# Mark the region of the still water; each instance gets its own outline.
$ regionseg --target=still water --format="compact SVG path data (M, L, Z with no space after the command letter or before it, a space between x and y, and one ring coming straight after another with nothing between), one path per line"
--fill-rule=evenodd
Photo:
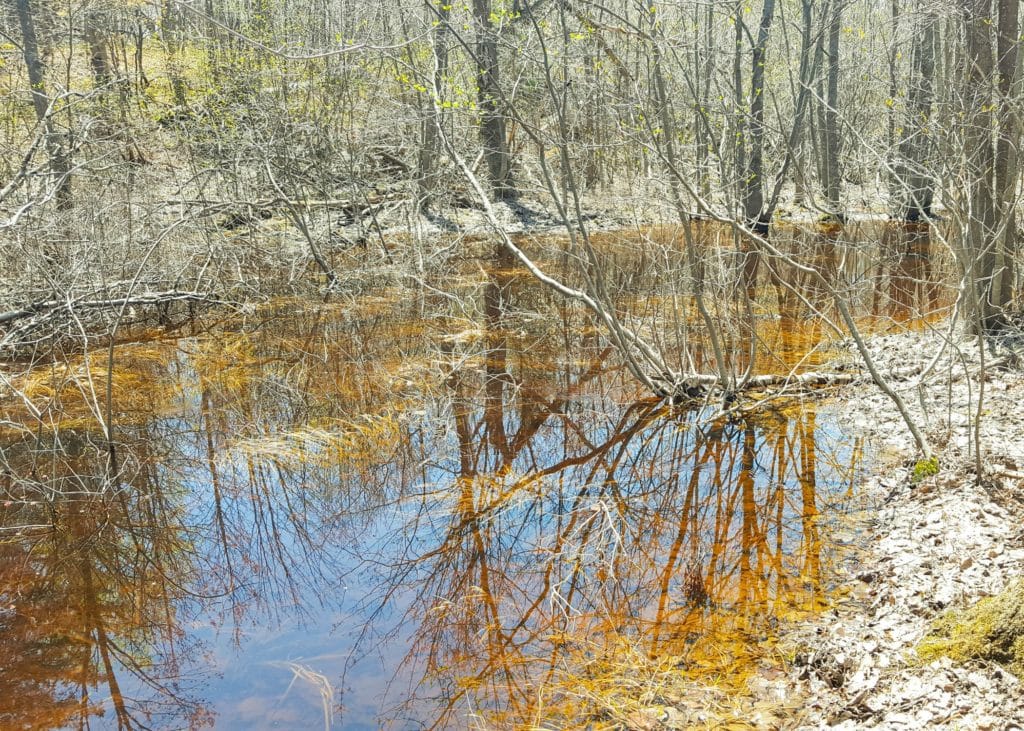
M824 609L836 600L834 574L844 555L844 518L862 506L857 478L869 457L864 445L844 434L842 415L826 403L796 398L774 402L739 419L714 418L715 405L672 407L645 398L583 314L534 286L504 262L483 262L458 299L427 288L370 288L337 304L280 299L245 315L184 333L165 333L27 372L4 403L0 563L0 728L112 728L349 729L614 727L619 702L659 687L658 701L685 704L690 683L732 694L775 662L773 644L780 622ZM769 368L804 363L822 331L780 313L760 326ZM666 296L634 287L627 307L648 309Z

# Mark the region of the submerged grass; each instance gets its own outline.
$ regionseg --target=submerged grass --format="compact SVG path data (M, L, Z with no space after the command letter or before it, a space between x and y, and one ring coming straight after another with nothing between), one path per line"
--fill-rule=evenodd
M613 646L593 655L580 667L556 676L549 691L550 701L543 714L548 722L556 721L559 728L618 729L751 729L772 726L788 713L778 702L751 697L749 683L753 676L773 666L771 646L755 649L737 646L736 636L720 636L704 637L695 642L702 650L676 648L684 654L653 653L640 642L624 636ZM559 714L559 705L564 706L564 715ZM541 725L536 728L555 728Z
M286 668L292 672L292 678L281 699L282 701L286 698L297 681L301 680L309 684L317 692L323 717L325 731L329 731L333 723L333 705L334 687L326 676L304 665L290 661L272 661L267 664L272 666Z
M174 394L166 373L167 365L173 356L173 348L163 343L146 342L119 345L113 371L109 370L108 353L101 350L29 370L11 377L0 377L0 403L12 425L22 424L47 429L93 428L106 417L106 401L108 390L114 404L114 415L120 423L135 423L170 408Z

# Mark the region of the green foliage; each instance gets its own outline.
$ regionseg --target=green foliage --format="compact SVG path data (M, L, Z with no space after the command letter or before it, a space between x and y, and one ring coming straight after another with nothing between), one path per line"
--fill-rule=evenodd
M939 473L939 462L937 456L925 459L919 460L914 466L912 474L912 482L916 484Z

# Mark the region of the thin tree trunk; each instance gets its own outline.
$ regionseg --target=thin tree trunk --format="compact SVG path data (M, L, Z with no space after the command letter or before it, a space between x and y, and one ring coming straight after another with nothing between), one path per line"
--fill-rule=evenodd
M708 197L711 192L711 178L710 147L713 141L713 131L708 122L708 108L711 97L711 85L715 70L715 57L712 32L714 26L713 7L710 3L704 8L694 7L694 23L698 40L694 49L695 78L694 89L696 94L693 124L695 129L698 185L698 189L703 196Z
M178 65L177 56L181 49L180 12L176 7L173 0L164 0L161 12L161 25L162 35L167 55L167 64L174 101L176 106L181 109L185 109L187 105L186 87Z
M764 118L764 92L766 48L774 16L775 0L764 0L756 41L753 48L750 83L750 113L747 121L746 136L749 146L742 186L743 217L746 225L757 234L768 238L772 213L765 209L763 148L765 131ZM753 296L760 264L760 254L755 246L751 246L744 236L738 245L743 256L742 281L748 296Z
M1012 297L1014 278L1013 274L1017 244L1015 207L1018 178L1020 127L1014 103L1019 84L1019 0L998 0L997 53L997 90L999 97L999 128L996 140L995 179L995 191L1002 234L997 245L996 272L997 281L994 285L994 304L1001 307L1009 303Z
M438 160L441 150L439 131L444 123L444 105L431 105L422 127L422 146L419 154L417 179L419 191L418 205L423 212L429 210L440 185L438 173ZM444 86L449 64L448 37L451 5L446 3L433 3L428 1L429 13L436 17L432 40L434 61L432 93L440 93Z
M732 71L734 100L731 120L735 127L731 135L735 141L734 149L734 176L739 182L737 190L741 210L745 211L745 184L748 167L746 134L748 123L743 111L746 107L747 101L744 94L744 81L742 64L744 44L744 25L742 17L742 2L737 2L735 12L735 29Z
M934 92L937 19L934 13L929 11L924 14L914 35L916 40L912 53L912 73L909 81L907 117L902 138L899 143L897 163L894 167L896 175L896 217L907 221L925 220L931 216L934 194L934 180L926 170L931 147L929 126L931 122Z
M747 139L749 143L749 152L743 184L743 207L744 219L753 230L763 235L768 229L769 219L765 217L764 204L764 165L763 154L765 127L764 122L764 93L766 48L771 26L774 16L775 0L765 0L763 7L756 41L753 48L750 85L750 112L747 124Z
M86 44L88 46L90 67L93 74L94 86L99 89L105 86L112 80L111 63L107 49L107 40L102 28L102 18L99 11L87 11L84 18Z
M821 66L824 53L824 44L821 35L812 48L813 0L801 0L801 41L800 64L798 74L798 87L792 124L782 165L778 171L769 199L764 207L764 217L770 220L777 206L790 169L794 167L794 174L798 204L810 199L809 186L805 169L804 141L805 127L811 100L811 83Z
M993 285L997 270L996 211L993 178L995 153L992 136L993 120L992 87L994 70L992 35L993 20L990 0L959 0L964 22L966 54L963 84L963 140L966 157L968 181L968 194L963 254L971 288L971 304L974 311L973 326L986 332L996 327L1000 318Z

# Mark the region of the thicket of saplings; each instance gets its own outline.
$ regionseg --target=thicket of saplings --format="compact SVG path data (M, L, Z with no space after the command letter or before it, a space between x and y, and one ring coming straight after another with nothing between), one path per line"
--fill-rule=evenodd
M167 323L207 305L261 301L287 291L342 298L355 291L451 273L452 256L503 245L509 228L553 228L577 269L563 275L602 308L615 294L604 290L606 261L588 234L600 226L669 223L687 226L670 242L654 239L651 257L673 248L687 250L674 280L681 295L736 300L746 286L769 281L782 286L805 266L825 290L836 282L813 248L795 252L771 243L779 220L790 215L837 225L862 212L931 227L941 250L954 255L964 283L963 310L984 329L1005 326L1016 283L1017 6L1009 2L810 2L618 4L476 0L463 5L385 0L287 6L267 3L197 7L169 1L158 9L101 2L46 3L18 0L0 16L6 44L1 72L4 145L2 207L4 344L20 346L52 333L79 334L149 316ZM735 258L710 253L694 220L721 220ZM537 258L541 244L526 243L522 253ZM877 257L900 255L870 242ZM850 276L867 280L871 266Z

